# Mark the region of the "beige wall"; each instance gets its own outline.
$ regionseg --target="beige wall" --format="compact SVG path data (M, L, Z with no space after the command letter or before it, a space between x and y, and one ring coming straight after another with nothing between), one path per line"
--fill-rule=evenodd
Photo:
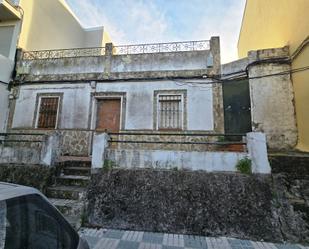
M88 29L83 28L77 18L67 5L64 0L46 0L42 1L38 0L21 0L20 4L25 13L22 30L18 46L26 50L39 50L52 49L71 48L94 47L99 47L110 41L109 37L104 30L104 26Z
M21 6L25 12L23 27L20 40L18 46L26 50L39 50L50 49L73 48L85 47L89 40L87 37L87 33L83 27L82 27L77 19L64 2L60 0L46 0L42 1L36 0L21 0ZM96 37L97 43L101 43L103 35L102 33L101 37Z
M246 7L244 14L242 26L239 38L238 51L240 57L246 57L248 51L268 48L281 47L288 45L290 48L290 56L294 53L300 45L309 35L309 21L308 17L309 9L309 0L247 0ZM296 115L298 130L298 142L297 149L304 151L309 151L309 83L309 70L303 72L293 73L292 77L295 99ZM300 68L309 66L309 49L307 45L301 52L292 62L292 69Z

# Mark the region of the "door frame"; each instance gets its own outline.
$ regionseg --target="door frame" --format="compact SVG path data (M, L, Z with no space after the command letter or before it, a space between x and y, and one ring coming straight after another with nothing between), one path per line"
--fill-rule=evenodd
M121 131L125 129L125 125L126 105L126 93L124 92L97 92L90 95L92 95L91 100L91 110L90 127L92 130L96 130L98 105L98 101L106 99L106 100L111 99L120 99L120 118L119 131Z

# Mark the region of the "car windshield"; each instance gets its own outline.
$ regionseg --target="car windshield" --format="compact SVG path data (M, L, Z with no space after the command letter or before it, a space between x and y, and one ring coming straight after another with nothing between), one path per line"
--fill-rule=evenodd
M0 201L0 249L77 249L79 238L77 234L57 211L46 201L39 195L34 194L10 199L4 201Z

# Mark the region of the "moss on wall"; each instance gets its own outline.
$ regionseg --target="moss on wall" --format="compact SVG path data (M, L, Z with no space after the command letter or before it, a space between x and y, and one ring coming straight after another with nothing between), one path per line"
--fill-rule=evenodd
M30 186L36 188L45 194L47 187L51 185L53 180L53 177L55 173L55 168L48 167L39 165L32 165L28 166L24 165L20 165L0 164L0 181L13 183L23 185Z

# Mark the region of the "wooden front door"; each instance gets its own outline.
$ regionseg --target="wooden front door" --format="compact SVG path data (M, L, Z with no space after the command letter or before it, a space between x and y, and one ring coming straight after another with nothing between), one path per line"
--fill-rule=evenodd
M118 132L120 128L120 117L121 99L101 99L103 100L98 100L97 111L97 117L96 128L99 130L106 130L110 132Z

